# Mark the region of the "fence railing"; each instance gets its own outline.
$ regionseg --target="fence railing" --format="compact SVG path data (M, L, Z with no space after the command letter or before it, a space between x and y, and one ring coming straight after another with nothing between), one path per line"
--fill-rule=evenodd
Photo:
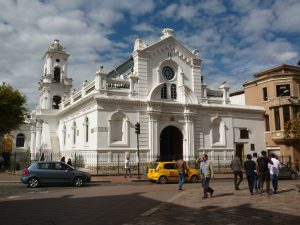
M64 155L65 160L71 159L72 165L75 168L86 171L94 175L120 175L125 173L125 156L128 156L128 153L120 152L113 153L101 152L74 152L54 153L52 152L40 154L41 153L33 154L23 152L15 153L10 154L9 159L6 163L2 165L7 170L14 172L25 169L27 167L33 162L41 160L60 161ZM139 160L136 153L130 153L129 155L132 174L138 174L138 161L140 166L140 174L145 176L149 162L147 157L147 153L141 153ZM222 173L231 171L230 168L230 163L233 157L232 155L222 155L215 154L211 158L216 172ZM282 155L278 157L281 162L291 166L291 155ZM190 168L199 168L199 162L198 164L194 158L186 161ZM243 155L242 159L243 163L246 159Z

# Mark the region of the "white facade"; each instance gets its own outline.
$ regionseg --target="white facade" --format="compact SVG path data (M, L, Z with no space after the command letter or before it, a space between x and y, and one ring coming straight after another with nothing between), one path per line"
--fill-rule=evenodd
M140 122L139 151L149 162L158 158L165 159L174 159L182 153L185 160L193 160L205 151L214 158L217 156L227 160L237 151L246 154L254 150L260 150L265 148L264 133L264 109L260 107L230 104L229 88L225 82L218 90L209 89L206 84L201 81L201 59L198 50L191 51L176 40L171 29L164 29L162 39L152 45L148 46L140 39L136 40L133 53L129 59L109 73L105 73L103 67L95 73L95 78L90 82L85 81L79 91L71 91L72 82L67 73L67 61L69 56L56 39L44 56L44 70L40 84L40 101L38 107L32 114L31 122L32 128L30 150L33 154L41 152L101 152L106 161L111 161L115 153L124 152L134 157L137 153L137 137L135 133L135 123ZM62 102L57 105L58 99Z

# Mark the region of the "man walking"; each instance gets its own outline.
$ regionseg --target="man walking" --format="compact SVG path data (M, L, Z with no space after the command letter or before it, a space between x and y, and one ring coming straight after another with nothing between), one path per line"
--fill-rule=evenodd
M271 158L272 163L273 161L273 165L269 163L268 166L269 166L271 182L272 182L273 192L275 194L277 193L278 185L278 178L280 166L280 161L274 156L276 155L272 153L270 156Z
M202 179L203 195L204 193L203 198L207 198L208 196L208 194L209 192L211 197L215 191L210 187L209 186L210 181L213 177L214 176L213 169L212 161L208 160L208 156L209 155L205 154L202 156L202 160L200 164L200 172Z
M178 169L179 183L179 190L182 190L182 187L185 181L185 172L187 171L187 167L185 161L184 162L181 155L177 161L176 160L177 171Z
M248 187L251 194L252 195L253 195L254 181L254 176L255 172L254 172L256 168L256 164L252 159L252 158L251 154L247 154L247 159L244 163L244 168L246 172L246 176L248 183Z
M125 176L123 177L127 178L127 176L131 176L131 172L130 163L129 156L126 156L124 166L125 172Z
M257 193L259 189L259 181L258 174L255 166L254 175L254 188ZM252 160L256 163L255 164L257 163L257 157L258 159L257 154L255 151L253 154Z
M266 192L269 196L270 192L270 175L268 167L268 163L272 164L273 166L273 162L267 157L267 155L266 151L263 151L261 152L262 156L257 159L256 169L258 173L259 178L260 190L260 194L264 193L263 192L264 181L265 183L266 181Z
M234 158L232 159L231 164L231 168L233 171L234 176L234 180L235 190L240 190L239 186L243 179L242 166L241 160L240 156L236 154ZM239 181L238 179L239 176Z

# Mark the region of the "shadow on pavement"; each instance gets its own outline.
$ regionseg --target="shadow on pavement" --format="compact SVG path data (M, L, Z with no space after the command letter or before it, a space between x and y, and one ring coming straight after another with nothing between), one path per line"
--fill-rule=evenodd
M119 224L123 224L133 219L144 212L160 204L160 202L141 196L139 192L134 194L98 197L84 198L73 198L74 196L70 195L66 195L60 198L50 198L26 200L14 200L2 201L0 205L1 219L1 224L12 225L72 225L76 224L85 225L104 224L102 225Z

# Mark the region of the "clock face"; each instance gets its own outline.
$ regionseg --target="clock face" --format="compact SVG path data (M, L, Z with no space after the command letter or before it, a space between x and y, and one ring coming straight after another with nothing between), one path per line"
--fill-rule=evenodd
M162 72L164 78L168 80L169 80L173 79L175 75L174 71L171 67L167 66L164 66L166 67L163 67Z

